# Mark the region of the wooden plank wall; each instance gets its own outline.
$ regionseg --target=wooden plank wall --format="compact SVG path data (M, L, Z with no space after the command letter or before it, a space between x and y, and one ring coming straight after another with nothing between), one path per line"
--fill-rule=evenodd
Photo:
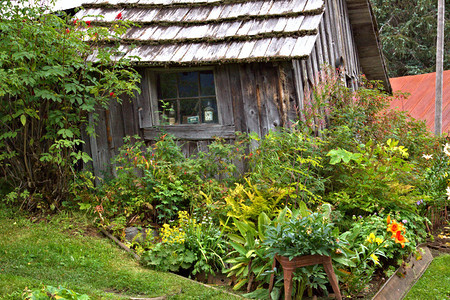
M91 156L93 161L85 166L86 169L93 171L94 175L103 178L111 175L115 175L115 169L110 160L118 154L118 150L123 144L123 137L128 136L141 135L139 128L138 107L136 102L125 96L120 103L116 101L112 101L107 109L101 108L96 109L97 118L94 118L92 114L89 117L89 122L95 125L95 136L89 136L83 132L83 138L85 142L83 150Z
M292 67L293 70L297 104L301 112L307 109L306 105L312 105L310 103L313 86L318 83L321 68L325 64L336 68L336 61L342 57L345 67L345 74L342 75L348 87L356 90L358 86L358 77L361 72L357 50L353 35L346 3L346 0L327 0L325 4L325 10L322 21L319 26L318 36L311 54L306 60L292 60ZM300 118L304 120L306 116L301 113Z

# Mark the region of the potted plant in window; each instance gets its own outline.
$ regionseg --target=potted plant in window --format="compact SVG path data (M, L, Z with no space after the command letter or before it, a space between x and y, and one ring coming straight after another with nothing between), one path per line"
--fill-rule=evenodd
M296 268L301 267L318 264L323 264L337 299L341 299L340 293L337 281L332 267L330 255L338 249L339 245L337 238L338 231L330 221L326 214L318 213L312 213L306 216L294 215L283 222L273 223L266 227L264 244L267 248L268 255L274 258L273 268L275 268L277 260L282 266L284 277L285 299L291 299L291 293L293 274ZM270 292L273 286L273 274L272 276L269 291Z

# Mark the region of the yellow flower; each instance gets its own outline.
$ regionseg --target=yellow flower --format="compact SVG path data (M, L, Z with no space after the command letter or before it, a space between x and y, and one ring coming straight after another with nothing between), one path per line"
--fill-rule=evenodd
M366 241L369 241L367 242L372 243L376 241L376 237L375 237L374 233L369 233L371 234L367 237Z
M379 264L379 260L377 256L375 254L371 254L370 256L373 260L375 263L375 264Z
M375 241L379 246L383 241L381 238L376 238Z

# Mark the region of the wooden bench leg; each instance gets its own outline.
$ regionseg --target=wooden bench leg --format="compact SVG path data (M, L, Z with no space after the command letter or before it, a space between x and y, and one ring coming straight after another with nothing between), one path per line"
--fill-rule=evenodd
M275 270L277 262L276 258L274 257L273 261L272 268L273 273L271 274L269 288L269 299L273 299L271 297L271 293L273 289L274 285L275 274Z
M329 281L336 296L336 299L340 300L342 299L339 288L336 276L333 269L332 262L330 257L324 261L323 265L329 279Z
M291 300L292 287L292 283L293 275L295 269L287 268L283 270L284 276L284 282L285 296L285 300Z

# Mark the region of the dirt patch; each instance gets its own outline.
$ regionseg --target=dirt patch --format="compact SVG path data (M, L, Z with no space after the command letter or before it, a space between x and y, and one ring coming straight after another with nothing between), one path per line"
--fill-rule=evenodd
M442 254L450 253L450 226L446 225L441 227L436 230L433 236L433 238L428 238L427 241L427 245L431 250L434 257L435 257Z

